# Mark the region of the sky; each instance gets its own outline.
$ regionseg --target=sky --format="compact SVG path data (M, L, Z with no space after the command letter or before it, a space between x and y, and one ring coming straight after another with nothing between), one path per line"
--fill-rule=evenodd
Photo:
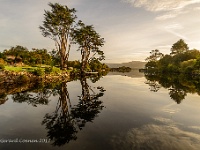
M104 51L106 58L104 62L109 63L117 63L135 61L145 61L145 58L149 56L149 52L154 49L158 49L165 54L169 54L171 46L180 39L183 39L188 45L191 50L195 48L200 50L200 0L33 0L0 0L0 52L13 46L19 45L29 48L27 49L38 48L45 48L49 50L55 49L55 44L51 39L43 37L39 29L39 27L44 19L44 10L51 10L47 3L51 2L53 3L57 2L63 5L66 5L70 8L74 8L78 11L76 13L78 20L82 20L87 25L93 25L95 29L105 40L105 45L100 49ZM80 52L76 50L76 46L72 46L72 49L70 53L70 60L76 60L80 59Z

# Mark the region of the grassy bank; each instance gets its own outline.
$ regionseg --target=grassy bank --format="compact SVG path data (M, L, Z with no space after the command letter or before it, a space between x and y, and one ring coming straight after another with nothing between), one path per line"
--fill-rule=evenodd
M64 72L59 68L46 65L41 65L43 66L33 66L35 67L31 66L5 66L4 70L6 71L19 72L23 72L34 73L32 74L36 73L37 75L37 71L40 75L49 74L59 74Z

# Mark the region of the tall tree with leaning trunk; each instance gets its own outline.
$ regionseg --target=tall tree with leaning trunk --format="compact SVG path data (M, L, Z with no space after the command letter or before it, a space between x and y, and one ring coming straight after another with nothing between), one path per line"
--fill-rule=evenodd
M100 50L100 46L101 48L104 44L104 39L100 37L100 35L95 31L93 26L91 25L86 25L80 21L78 23L78 27L74 30L73 39L75 42L75 43L79 44L79 49L77 49L81 51L81 57L82 55L81 62L81 72L83 73L85 70L88 64L91 59L95 58L95 57L97 53L100 57L96 58L99 60L103 60L105 58L104 55L103 51Z
M66 68L67 66L67 61L68 61L71 44L70 43L71 35L73 30L75 19L77 18L75 14L76 10L73 8L74 9L70 9L66 6L63 6L57 3L54 4L50 3L49 4L50 8L51 6L51 11L49 11L45 10L43 25L39 27L44 37L48 37L55 41L56 48L59 54L60 58L60 67L62 70Z

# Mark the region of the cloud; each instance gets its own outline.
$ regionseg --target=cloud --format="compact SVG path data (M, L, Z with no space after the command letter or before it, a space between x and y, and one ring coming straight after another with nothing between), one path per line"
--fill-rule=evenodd
M175 23L173 24L172 24L165 26L165 29L177 29L175 30L179 29L183 29L183 26L179 25L181 24Z
M185 28L180 24L176 23L174 23L169 25L168 25L164 27L164 29L165 31L174 35L182 39L187 40L191 40L189 38L182 34L177 31L177 30L181 30Z
M158 20L162 20L171 19L176 17L181 14L185 14L189 12L190 11L176 10L172 10L174 11L170 11L156 17L155 19Z
M159 0L124 0L129 3L130 3L135 7L144 7L146 10L154 12L163 11L169 11L173 10L182 9L189 5L197 3L200 3L200 0L189 0L191 1L185 0L161 0L163 1Z
M171 47L171 45L160 45L162 46L158 46L158 48L166 48L170 49Z
M190 39L183 35L175 31L171 30L165 30L168 32L182 39L190 41Z
M135 7L143 8L148 11L155 12L164 12L164 14L160 15L157 18L156 16L156 20L164 20L174 18L181 14L187 13L188 12L183 10L188 6L193 4L200 3L200 0L161 0L163 1L159 0L124 0L124 1L129 3L133 5Z
M155 123L149 124L143 126L138 128L134 128L125 133L120 133L122 134L112 136L111 143L115 150L116 149L131 149L138 150L142 149L146 150L167 149L179 150L182 149L192 149L196 150L200 149L200 135L196 133L189 131L183 130L181 129L181 125L176 123L172 120L167 118L159 117L154 117Z

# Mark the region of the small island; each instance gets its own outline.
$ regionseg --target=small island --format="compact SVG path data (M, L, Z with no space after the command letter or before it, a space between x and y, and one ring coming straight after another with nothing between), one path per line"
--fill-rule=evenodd
M110 71L113 72L130 72L131 70L131 68L130 67L122 66L123 67L114 68L110 68Z

